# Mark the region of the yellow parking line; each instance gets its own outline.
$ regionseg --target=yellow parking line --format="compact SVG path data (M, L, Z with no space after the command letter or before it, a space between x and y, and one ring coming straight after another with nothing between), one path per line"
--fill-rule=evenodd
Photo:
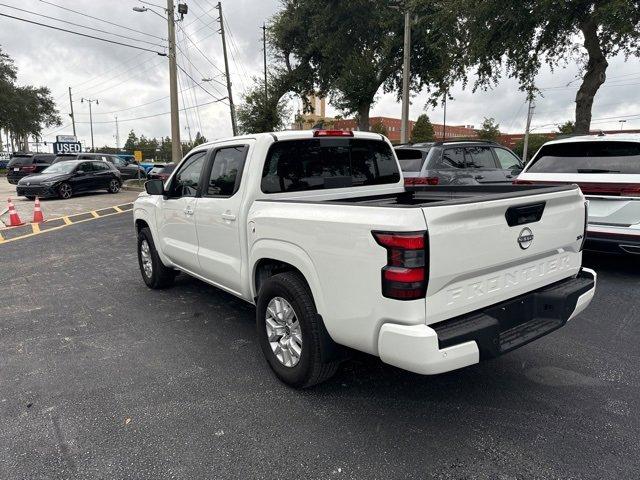
M99 218L100 216L96 211L92 211L90 212L94 219L95 218Z
M0 243L3 243L5 241L1 233L0 234Z
M32 223L31 225L33 234L36 234L41 232L40 227L41 226L37 223Z
M66 226L67 225L71 225L73 223L68 216L61 217Z
M117 211L117 212L121 213L124 211L118 206L113 206L115 207L111 207Z

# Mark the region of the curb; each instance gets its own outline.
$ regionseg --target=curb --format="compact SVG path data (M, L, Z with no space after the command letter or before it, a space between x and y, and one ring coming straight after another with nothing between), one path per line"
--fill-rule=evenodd
M57 230L75 224L108 216L124 213L133 209L133 203L128 203L67 216L50 219L40 223L26 223L23 225L12 227L0 228L0 245L15 240L36 235L50 231Z

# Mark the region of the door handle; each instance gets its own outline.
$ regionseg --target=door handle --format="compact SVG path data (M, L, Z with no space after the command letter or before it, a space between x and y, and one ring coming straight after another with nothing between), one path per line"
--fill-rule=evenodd
M509 174L508 175L507 173L506 178L513 178L513 175Z
M221 215L222 219L229 221L235 221L236 219L236 215L229 213L224 213Z
M194 211L192 208L192 207L189 206L184 209L184 214L188 216L189 216L193 215Z
M474 179L479 180L484 179L484 176L480 175L478 175L474 177Z

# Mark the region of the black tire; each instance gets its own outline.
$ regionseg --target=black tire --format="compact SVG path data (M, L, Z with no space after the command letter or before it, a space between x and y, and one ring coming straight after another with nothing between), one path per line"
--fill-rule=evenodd
M121 185L120 181L115 178L111 180L107 189L108 192L114 194L119 192Z
M149 228L145 227L140 230L138 234L138 258L140 271L144 281L147 286L152 289L161 289L172 285L178 273L176 270L166 267L162 262L158 254ZM151 259L151 275L148 274L143 265L143 258L142 247L144 242L147 242Z
M66 182L62 182L58 187L58 194L59 198L64 199L70 199L73 193L72 188L70 184Z
M322 333L324 329L320 323L321 319L317 312L312 295L304 278L298 272L284 272L271 277L264 282L260 289L257 303L256 320L258 339L261 348L269 365L277 377L286 384L298 388L308 387L321 383L334 375L340 362L322 362L321 355ZM302 336L302 349L298 363L294 366L285 366L276 356L271 347L268 337L265 320L269 303L274 297L284 298L293 308L301 328Z

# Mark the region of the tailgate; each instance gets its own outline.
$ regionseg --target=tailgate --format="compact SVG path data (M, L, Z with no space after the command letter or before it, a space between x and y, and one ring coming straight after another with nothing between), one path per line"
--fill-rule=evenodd
M640 223L640 198L627 197L601 196L587 196L589 203L589 223L593 225L604 226L613 226L628 227Z
M581 265L580 248L584 231L584 198L577 188L512 198L461 201L423 208L429 234L429 279L426 303L426 317L429 324L477 310L542 287L578 273Z

